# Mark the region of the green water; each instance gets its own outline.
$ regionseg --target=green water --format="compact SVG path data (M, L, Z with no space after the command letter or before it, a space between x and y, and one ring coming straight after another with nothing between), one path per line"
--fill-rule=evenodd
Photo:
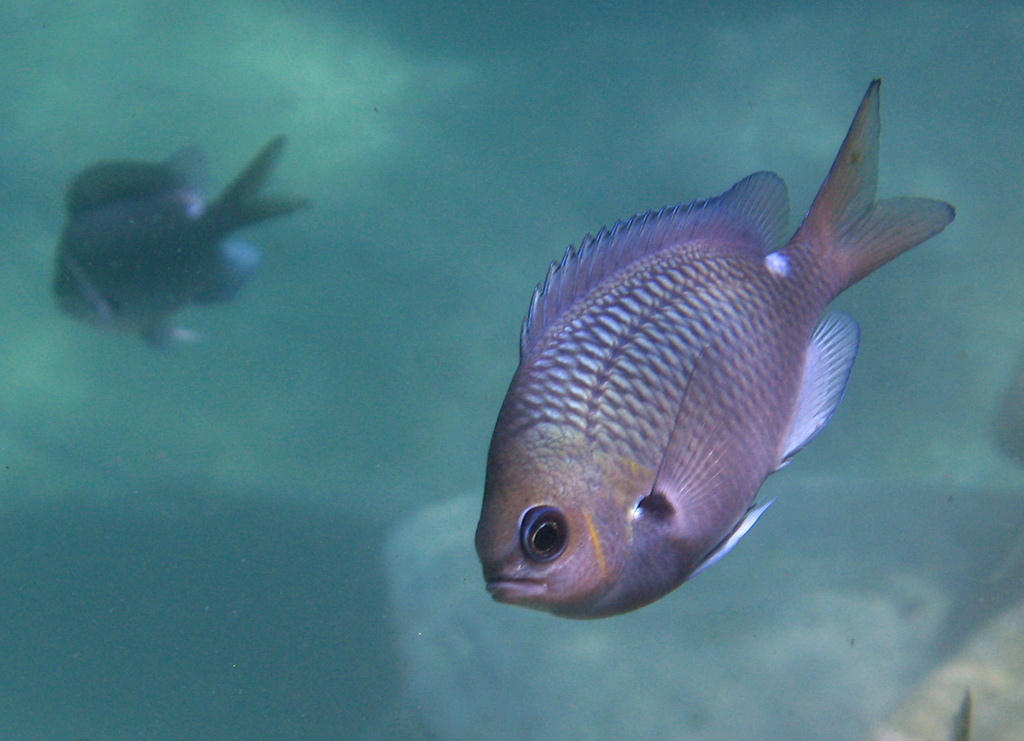
M13 2L0 9L0 236L5 247L0 264L0 585L0 740L466 738L451 717L473 718L473 711L417 700L382 557L386 535L425 506L481 491L486 448L497 409L516 362L519 324L547 264L586 233L636 212L718 193L751 171L773 169L788 182L795 226L820 183L869 79L883 77L880 195L929 195L955 204L958 218L948 230L844 294L837 304L862 324L861 350L846 399L827 431L771 483L780 499L762 525L784 533L800 498L786 504L786 477L887 482L844 505L884 514L907 480L931 492L1010 491L1008 506L967 508L962 560L975 569L942 583L948 634L965 635L986 610L959 610L955 583L976 582L1013 517L1022 475L991 444L990 419L1024 336L1021 179L1024 132L1024 11L1017 3L804 4L680 3L441 6L433 3ZM161 159L188 143L206 150L211 194L229 180L265 140L280 132L290 141L269 190L312 198L311 209L244 233L265 255L256 277L231 304L186 310L179 317L202 341L157 352L134 337L104 333L58 313L49 287L67 180L99 158ZM851 717L826 730L805 723L773 724L764 737L857 738L873 718ZM838 509L802 536L800 551L840 558L844 512ZM715 714L742 714L742 709L683 703L679 738L714 738ZM701 577L704 605L736 598L726 561ZM711 657L740 698L748 660L726 645ZM502 706L521 705L504 663L489 672L477 662L466 684L491 676ZM948 649L939 629L906 663L906 683ZM480 611L458 621L469 635L487 635L497 620L479 583ZM772 701L780 718L807 704L792 680ZM869 702L876 716L899 699L901 687L890 687ZM921 536L922 561L941 560L940 545ZM608 737L630 735L609 710ZM905 552L877 560L913 569ZM472 539L472 525L437 537ZM679 620L707 620L679 608Z

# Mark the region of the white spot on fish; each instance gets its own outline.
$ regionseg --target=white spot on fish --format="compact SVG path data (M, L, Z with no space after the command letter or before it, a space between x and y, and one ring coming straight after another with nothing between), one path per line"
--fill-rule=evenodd
M789 275L790 271L790 265L786 256L779 252L773 252L765 256L765 264L769 271L775 275L781 277L785 277Z
M205 204L200 194L194 190L184 189L180 193L187 217L194 221L199 219L205 211Z

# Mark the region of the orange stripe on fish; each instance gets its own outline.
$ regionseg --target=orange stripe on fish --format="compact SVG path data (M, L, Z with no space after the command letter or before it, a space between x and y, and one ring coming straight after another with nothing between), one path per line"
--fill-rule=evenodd
M593 543L595 556L600 572L601 570L602 577L607 578L608 574L606 562L600 536L589 513L584 511L582 513Z

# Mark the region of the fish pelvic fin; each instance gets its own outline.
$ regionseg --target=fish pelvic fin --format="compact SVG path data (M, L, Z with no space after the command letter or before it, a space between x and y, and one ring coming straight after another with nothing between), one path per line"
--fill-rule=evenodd
M238 176L232 181L209 207L202 217L214 228L225 234L239 227L289 214L309 205L308 199L288 197L259 197L259 191L265 184L282 153L286 139L284 135L278 135L269 141Z
M725 555L731 551L740 540L753 526L767 509L775 502L774 498L763 504L753 504L731 532L717 545L704 558L687 578L691 578L702 572L722 559Z
M139 330L139 336L152 347L159 349L164 349L172 343L194 343L200 340L199 333L185 327L170 325L164 317L153 321Z
M880 120L879 115L879 79L871 82L831 168L800 228L784 250L798 259L817 265L832 286L833 292L838 293L905 251L940 232L954 219L954 207L942 201L923 198L900 197L876 201Z

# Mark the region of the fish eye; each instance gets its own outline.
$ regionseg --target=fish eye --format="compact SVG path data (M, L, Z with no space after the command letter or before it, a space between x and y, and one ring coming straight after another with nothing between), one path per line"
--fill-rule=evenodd
M531 560L543 563L557 558L564 550L568 537L568 526L564 515L556 508L544 505L531 508L524 513L520 527L520 542L523 553Z

